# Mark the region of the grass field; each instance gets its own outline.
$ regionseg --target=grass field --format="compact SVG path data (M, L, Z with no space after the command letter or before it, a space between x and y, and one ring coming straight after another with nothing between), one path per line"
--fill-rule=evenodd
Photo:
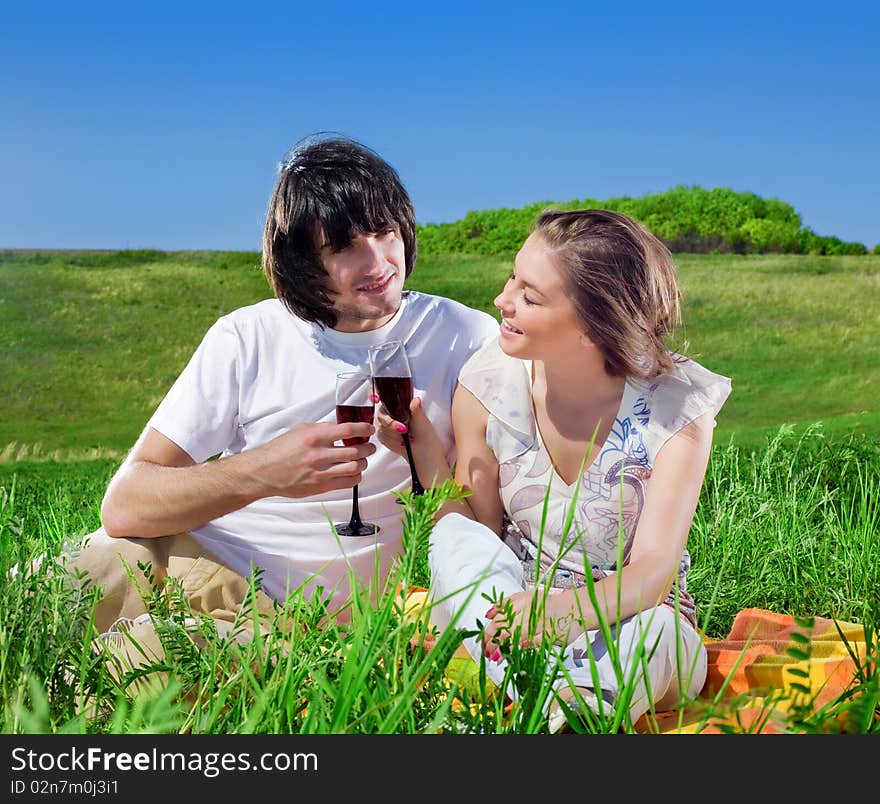
M260 669L246 680L214 633L205 635L211 650L195 655L182 631L168 644L171 681L158 697L139 704L82 645L82 622L88 620L88 600L73 598L45 574L9 582L8 569L97 527L99 502L110 476L210 324L223 313L270 296L255 254L134 252L0 253L0 576L7 582L0 586L0 693L4 731L324 732L541 731L545 725L533 706L504 721L496 699L484 696L469 709L453 710L438 671L449 642L427 655L409 649L412 627L402 621L390 595L347 630L325 629L295 655L246 655L244 665ZM723 636L738 609L757 607L803 616L828 616L880 627L880 415L875 401L880 391L880 257L706 256L678 255L689 354L733 380L733 393L720 415L709 470L689 541L694 566L688 579L707 635ZM510 269L510 261L462 256L421 260L408 287L451 297L494 313L491 301ZM829 710L792 722L792 731L879 731L880 691L875 667L857 684L862 696L838 700ZM425 584L424 533L415 532L401 580ZM617 731L621 725L618 713L589 727L596 731ZM320 617L301 600L292 602L304 623ZM523 655L510 661L515 670L536 660ZM97 704L90 716L82 713L83 700Z
M732 378L734 391L719 416L716 441L725 442L735 436L738 443L758 445L782 423L805 424L821 421L827 433L848 433L854 430L880 435L880 410L875 402L880 386L880 257L815 257L788 255L676 255L684 302L682 329L678 336L689 344L687 352L709 368ZM450 296L473 306L492 311L491 302L511 268L511 262L474 257L428 260L418 266L413 287Z
M120 456L131 444L211 323L221 314L270 295L256 254L204 252L0 253L0 458ZM684 330L690 353L711 369L733 378L733 392L719 417L717 440L757 444L782 423L806 424L821 421L828 433L880 432L880 413L875 402L880 386L880 349L876 348L880 315L880 257L681 255L677 258L684 295ZM446 295L495 314L492 301L512 267L510 261L462 256L421 260L407 284L410 288Z

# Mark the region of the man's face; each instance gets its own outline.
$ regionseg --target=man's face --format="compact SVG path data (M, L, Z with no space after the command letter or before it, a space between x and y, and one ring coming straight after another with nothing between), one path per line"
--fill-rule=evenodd
M376 329L386 323L397 311L400 305L405 276L405 248L397 228L378 233L355 236L347 248L335 253L328 244L320 242L320 255L329 280L329 287L334 299L333 308L338 318L335 329L344 332L358 332Z

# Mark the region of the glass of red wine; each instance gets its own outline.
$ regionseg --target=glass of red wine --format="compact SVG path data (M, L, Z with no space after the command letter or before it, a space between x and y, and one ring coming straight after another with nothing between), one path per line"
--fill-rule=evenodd
M372 423L374 416L374 404L371 377L365 373L354 371L344 371L336 374L336 417L338 423L351 422L363 422ZM356 483L353 488L351 517L348 523L334 525L339 536L365 536L377 534L380 528L375 524L363 522L360 517L358 486ZM362 437L342 439L345 446L352 446L364 443L369 439Z
M393 418L408 426L410 421L410 406L413 396L413 383L409 363L403 343L398 340L390 340L370 348L369 355L372 378L376 393ZM418 477L410 445L409 432L402 435L411 473L413 495L422 495L425 491Z

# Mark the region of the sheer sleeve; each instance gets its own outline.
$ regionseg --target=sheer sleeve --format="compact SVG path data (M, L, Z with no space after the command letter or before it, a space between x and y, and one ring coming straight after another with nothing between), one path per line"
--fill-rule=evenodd
M695 361L677 356L678 360L671 371L651 381L648 396L651 413L650 439L653 443L646 445L652 455L656 454L668 438L695 419L710 411L716 417L731 392L731 378L712 372Z
M535 440L535 430L530 383L530 364L517 358L510 357L501 350L496 338L486 344L465 363L459 375L459 383L474 395L489 413L487 424L487 443L493 451L500 464L521 454L530 448Z

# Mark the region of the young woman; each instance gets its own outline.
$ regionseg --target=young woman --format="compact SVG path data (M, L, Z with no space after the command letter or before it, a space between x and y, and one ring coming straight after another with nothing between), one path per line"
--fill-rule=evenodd
M664 341L679 322L679 293L672 256L659 240L632 218L603 209L543 213L516 257L514 270L495 303L501 314L501 332L463 365L452 406L457 455L454 479L472 495L441 512L430 541L432 616L437 625L474 629L483 622L482 638L465 641L475 660L485 653L490 678L500 684L505 671L500 646L513 635L523 644L540 643L545 633L563 648L557 698L600 708L597 696L610 705L624 690L633 691L627 707L633 723L652 706L660 710L699 693L705 679L706 657L685 578L690 565L686 544L709 458L715 417L730 392L730 380L667 348ZM409 425L420 478L437 482L451 475L440 445L416 398ZM380 415L379 439L399 452L402 424ZM615 645L606 645L599 625L609 624ZM592 603L585 573L594 578L597 606ZM505 604L486 607L501 595Z

